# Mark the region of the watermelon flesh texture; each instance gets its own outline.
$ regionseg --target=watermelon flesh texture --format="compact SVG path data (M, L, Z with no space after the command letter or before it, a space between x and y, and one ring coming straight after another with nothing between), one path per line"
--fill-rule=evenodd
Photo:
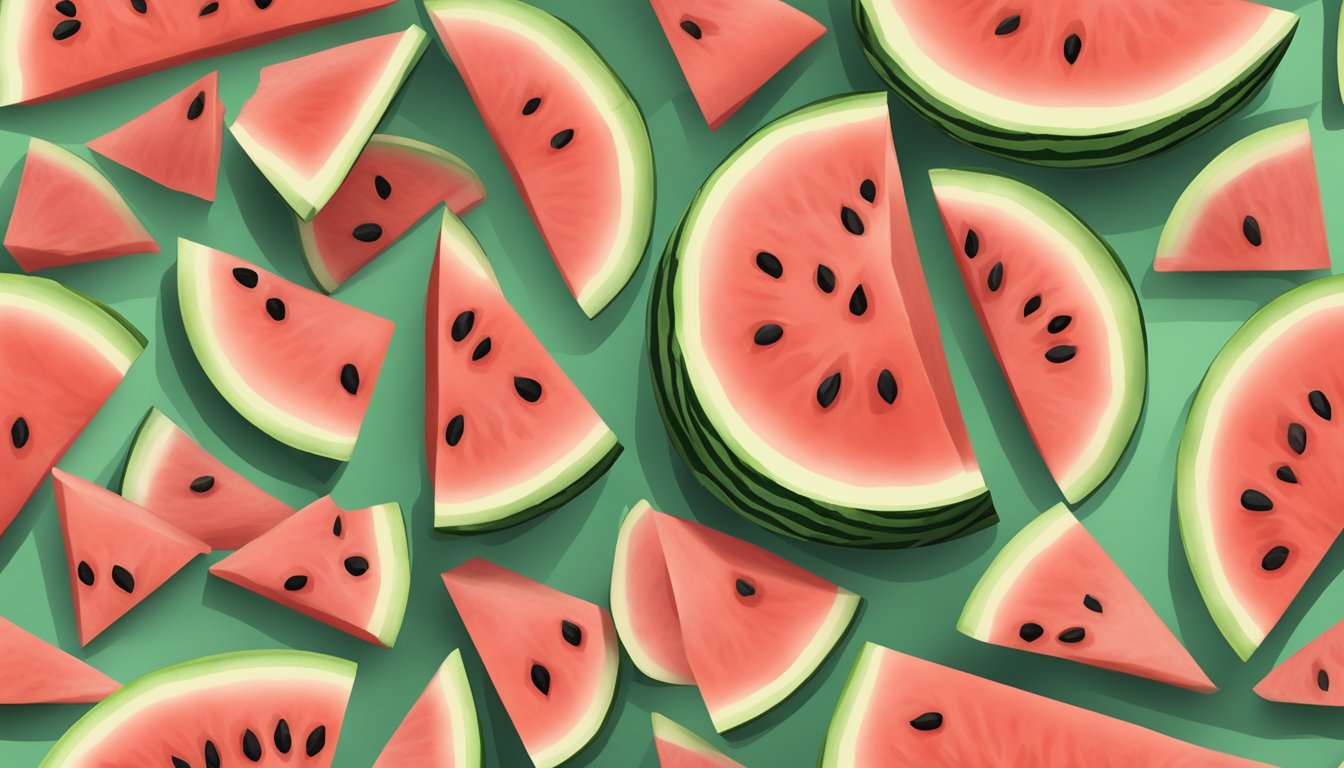
M825 27L806 14L779 0L651 0L653 8L709 127L715 130L749 100L756 91L825 33Z
M441 204L459 215L465 214L485 199L485 189L479 177L460 158L434 146L402 137L379 134L373 136L333 197L310 222L299 221L298 225L306 263L316 283L330 293L390 246L427 213Z
M1255 693L1268 701L1326 706L1344 706L1344 686L1338 682L1344 679L1344 622L1340 622L1330 628L1279 664L1254 687Z
M67 150L36 138L31 138L17 197L3 244L22 269L28 272L134 254L158 253L159 247L111 183L90 164Z
M687 658L675 597L668 574L657 523L658 515L646 501L639 501L627 512L618 536L613 568L611 596L612 615L623 645L637 668L650 678L670 684L694 685L693 671Z
M102 700L121 687L119 683L82 661L0 617L0 705L92 703Z
M341 509L329 496L318 500L210 568L210 573L373 644L392 647L401 628L409 593L409 554L401 509L395 502L352 511Z
M678 724L657 713L652 713L655 747L659 760L659 768L744 768L741 764L729 758L712 745Z
M618 671L618 643L610 616L605 610L477 557L443 574L444 582L510 718L537 768L551 768L566 761L591 741L601 727L612 704Z
M470 687L459 651L455 650L443 663L380 754L372 768L478 768L482 763L479 725Z
M1162 233L1153 267L1158 271L1293 270L1330 269L1330 256L1310 131L1306 119L1264 129L1235 143L1212 161L1181 195Z

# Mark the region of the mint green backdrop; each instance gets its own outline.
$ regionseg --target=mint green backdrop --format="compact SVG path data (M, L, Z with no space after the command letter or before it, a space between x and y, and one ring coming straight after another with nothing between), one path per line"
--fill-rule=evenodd
M211 206L166 190L111 163L96 161L145 219L166 252L59 270L51 275L118 308L151 338L151 346L60 466L115 488L133 429L151 404L166 410L214 453L294 506L328 492L348 507L395 499L406 509L415 563L410 610L396 650L376 649L207 575L208 561L198 561L80 653L74 628L60 530L48 482L0 542L0 613L126 681L171 662L229 650L283 646L327 652L359 661L360 672L336 765L367 767L445 654L463 646L492 766L523 767L527 760L437 575L478 554L590 600L606 604L613 544L623 509L642 496L767 547L867 597L859 622L813 679L774 712L726 738L715 736L695 690L653 684L624 660L613 716L575 765L654 767L648 712L661 711L721 745L750 767L773 768L813 764L846 675L863 641L872 640L1212 746L1284 766L1333 766L1344 757L1340 713L1261 702L1249 689L1280 658L1344 615L1344 582L1330 584L1344 563L1337 547L1252 662L1241 664L1213 626L1189 574L1172 513L1173 461L1190 395L1221 343L1259 306L1307 276L1157 275L1150 266L1160 227L1179 192L1205 162L1238 137L1280 121L1310 119L1326 211L1332 215L1344 198L1344 117L1334 72L1335 2L1274 1L1303 15L1297 37L1264 96L1214 131L1158 159L1109 170L1048 172L993 158L949 140L893 101L893 124L912 213L966 420L1003 521L996 529L920 552L854 552L780 539L743 521L704 492L681 466L664 433L651 392L642 334L651 267L682 207L713 167L747 134L773 117L826 95L881 86L858 50L847 0L792 0L831 30L714 134L707 129L647 3L640 0L538 0L592 38L638 98L650 125L658 168L658 208L651 254L626 290L596 320L588 321L568 295L456 72L436 43L427 51L382 129L440 144L466 158L485 180L490 198L466 219L485 247L511 300L619 435L627 451L607 476L569 505L539 520L493 534L449 541L431 535L432 493L422 464L422 303L436 227L427 220L338 293L341 299L393 319L399 327L355 455L345 466L300 454L276 443L237 416L208 383L186 343L176 303L173 242L182 235L259 261L293 280L307 281L288 208L226 134L218 202ZM993 553L1033 516L1060 499L1032 445L967 302L942 232L924 172L938 166L990 166L1018 174L1070 205L1109 238L1134 277L1149 325L1152 382L1143 423L1117 474L1077 512L1224 690L1205 696L1076 665L985 646L956 633L954 623L964 600ZM425 20L420 5L403 0L376 14L237 54L193 64L57 103L0 110L0 211L13 204L27 134L80 146L219 67L223 99L234 116L266 64ZM0 715L0 766L32 767L84 707L6 708ZM1332 241L1344 252L1344 219L1332 217ZM17 269L0 251L0 271Z

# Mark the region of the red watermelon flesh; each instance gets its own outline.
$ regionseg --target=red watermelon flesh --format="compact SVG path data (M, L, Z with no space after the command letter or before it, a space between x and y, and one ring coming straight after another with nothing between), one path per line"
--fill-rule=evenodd
M218 97L218 72L212 72L173 97L118 128L88 143L90 149L166 187L210 201L214 201L220 161L224 108Z
M758 89L825 33L825 27L806 14L779 0L652 0L653 8L709 127L714 131L752 97Z
M670 684L693 685L695 681L686 653L675 596L668 574L657 522L658 515L646 501L639 501L627 513L618 536L612 576L611 606L614 621L626 651L638 669L651 678Z
M90 703L100 701L121 687L119 683L85 663L0 617L0 705Z
M1321 634L1278 665L1254 687L1255 693L1266 700L1278 702L1344 707L1344 622L1340 622Z
M481 764L480 732L470 687L459 651L455 650L443 663L380 754L373 768L478 768Z
M659 759L659 768L744 768L741 764L729 758L713 746L688 730L658 713L654 713L652 717L656 751Z
M27 272L133 254L158 253L159 247L111 183L89 163L64 149L36 138L31 138L17 197L3 244L22 269Z
M209 547L114 493L87 481L55 469L53 473L81 645L85 645L146 598L197 556L211 552Z

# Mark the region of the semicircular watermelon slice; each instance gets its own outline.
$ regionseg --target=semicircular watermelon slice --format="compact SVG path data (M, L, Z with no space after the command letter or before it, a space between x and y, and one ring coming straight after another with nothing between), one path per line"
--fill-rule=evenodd
M445 660L375 761L373 768L479 768L482 764L480 733L475 706L460 650L454 650Z
M1255 694L1268 701L1338 707L1344 705L1344 621L1340 621L1280 663L1254 687Z
M0 705L35 704L90 703L100 701L121 687L119 683L77 658L0 617Z
M729 758L714 746L682 726L655 711L652 715L652 724L656 750L660 768L744 768L741 764Z

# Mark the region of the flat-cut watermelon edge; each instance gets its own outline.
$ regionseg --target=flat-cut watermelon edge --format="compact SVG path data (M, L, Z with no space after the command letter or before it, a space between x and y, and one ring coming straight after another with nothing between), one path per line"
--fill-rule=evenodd
M678 723L657 712L651 712L653 736L656 740L670 743L682 749L700 754L709 759L727 758L723 752L709 742Z
M403 514L400 505L393 501L371 507L375 543L381 578L378 597L367 629L384 647L393 648L402 626L409 598L411 562Z
M54 323L76 332L124 375L148 344L146 337L133 325L116 311L95 299L47 278L15 274L0 274L0 306L12 306L39 313Z
M881 669L884 648L872 642L865 642L842 690L841 696L828 729L820 761L820 768L851 768L860 765L855 753L859 736L867 716L867 712Z
M996 555L974 588L957 623L957 630L981 642L989 642L997 614L1007 596L1011 593L1018 580L1034 561L1065 533L1079 523L1065 504L1059 504L1041 513L1013 537Z
M635 667L647 677L671 685L694 685L695 679L678 675L662 667L646 649L630 618L632 600L626 586L629 582L632 561L630 549L630 539L637 523L653 510L647 501L641 500L626 512L619 531L615 550L610 595L610 611L622 644Z

